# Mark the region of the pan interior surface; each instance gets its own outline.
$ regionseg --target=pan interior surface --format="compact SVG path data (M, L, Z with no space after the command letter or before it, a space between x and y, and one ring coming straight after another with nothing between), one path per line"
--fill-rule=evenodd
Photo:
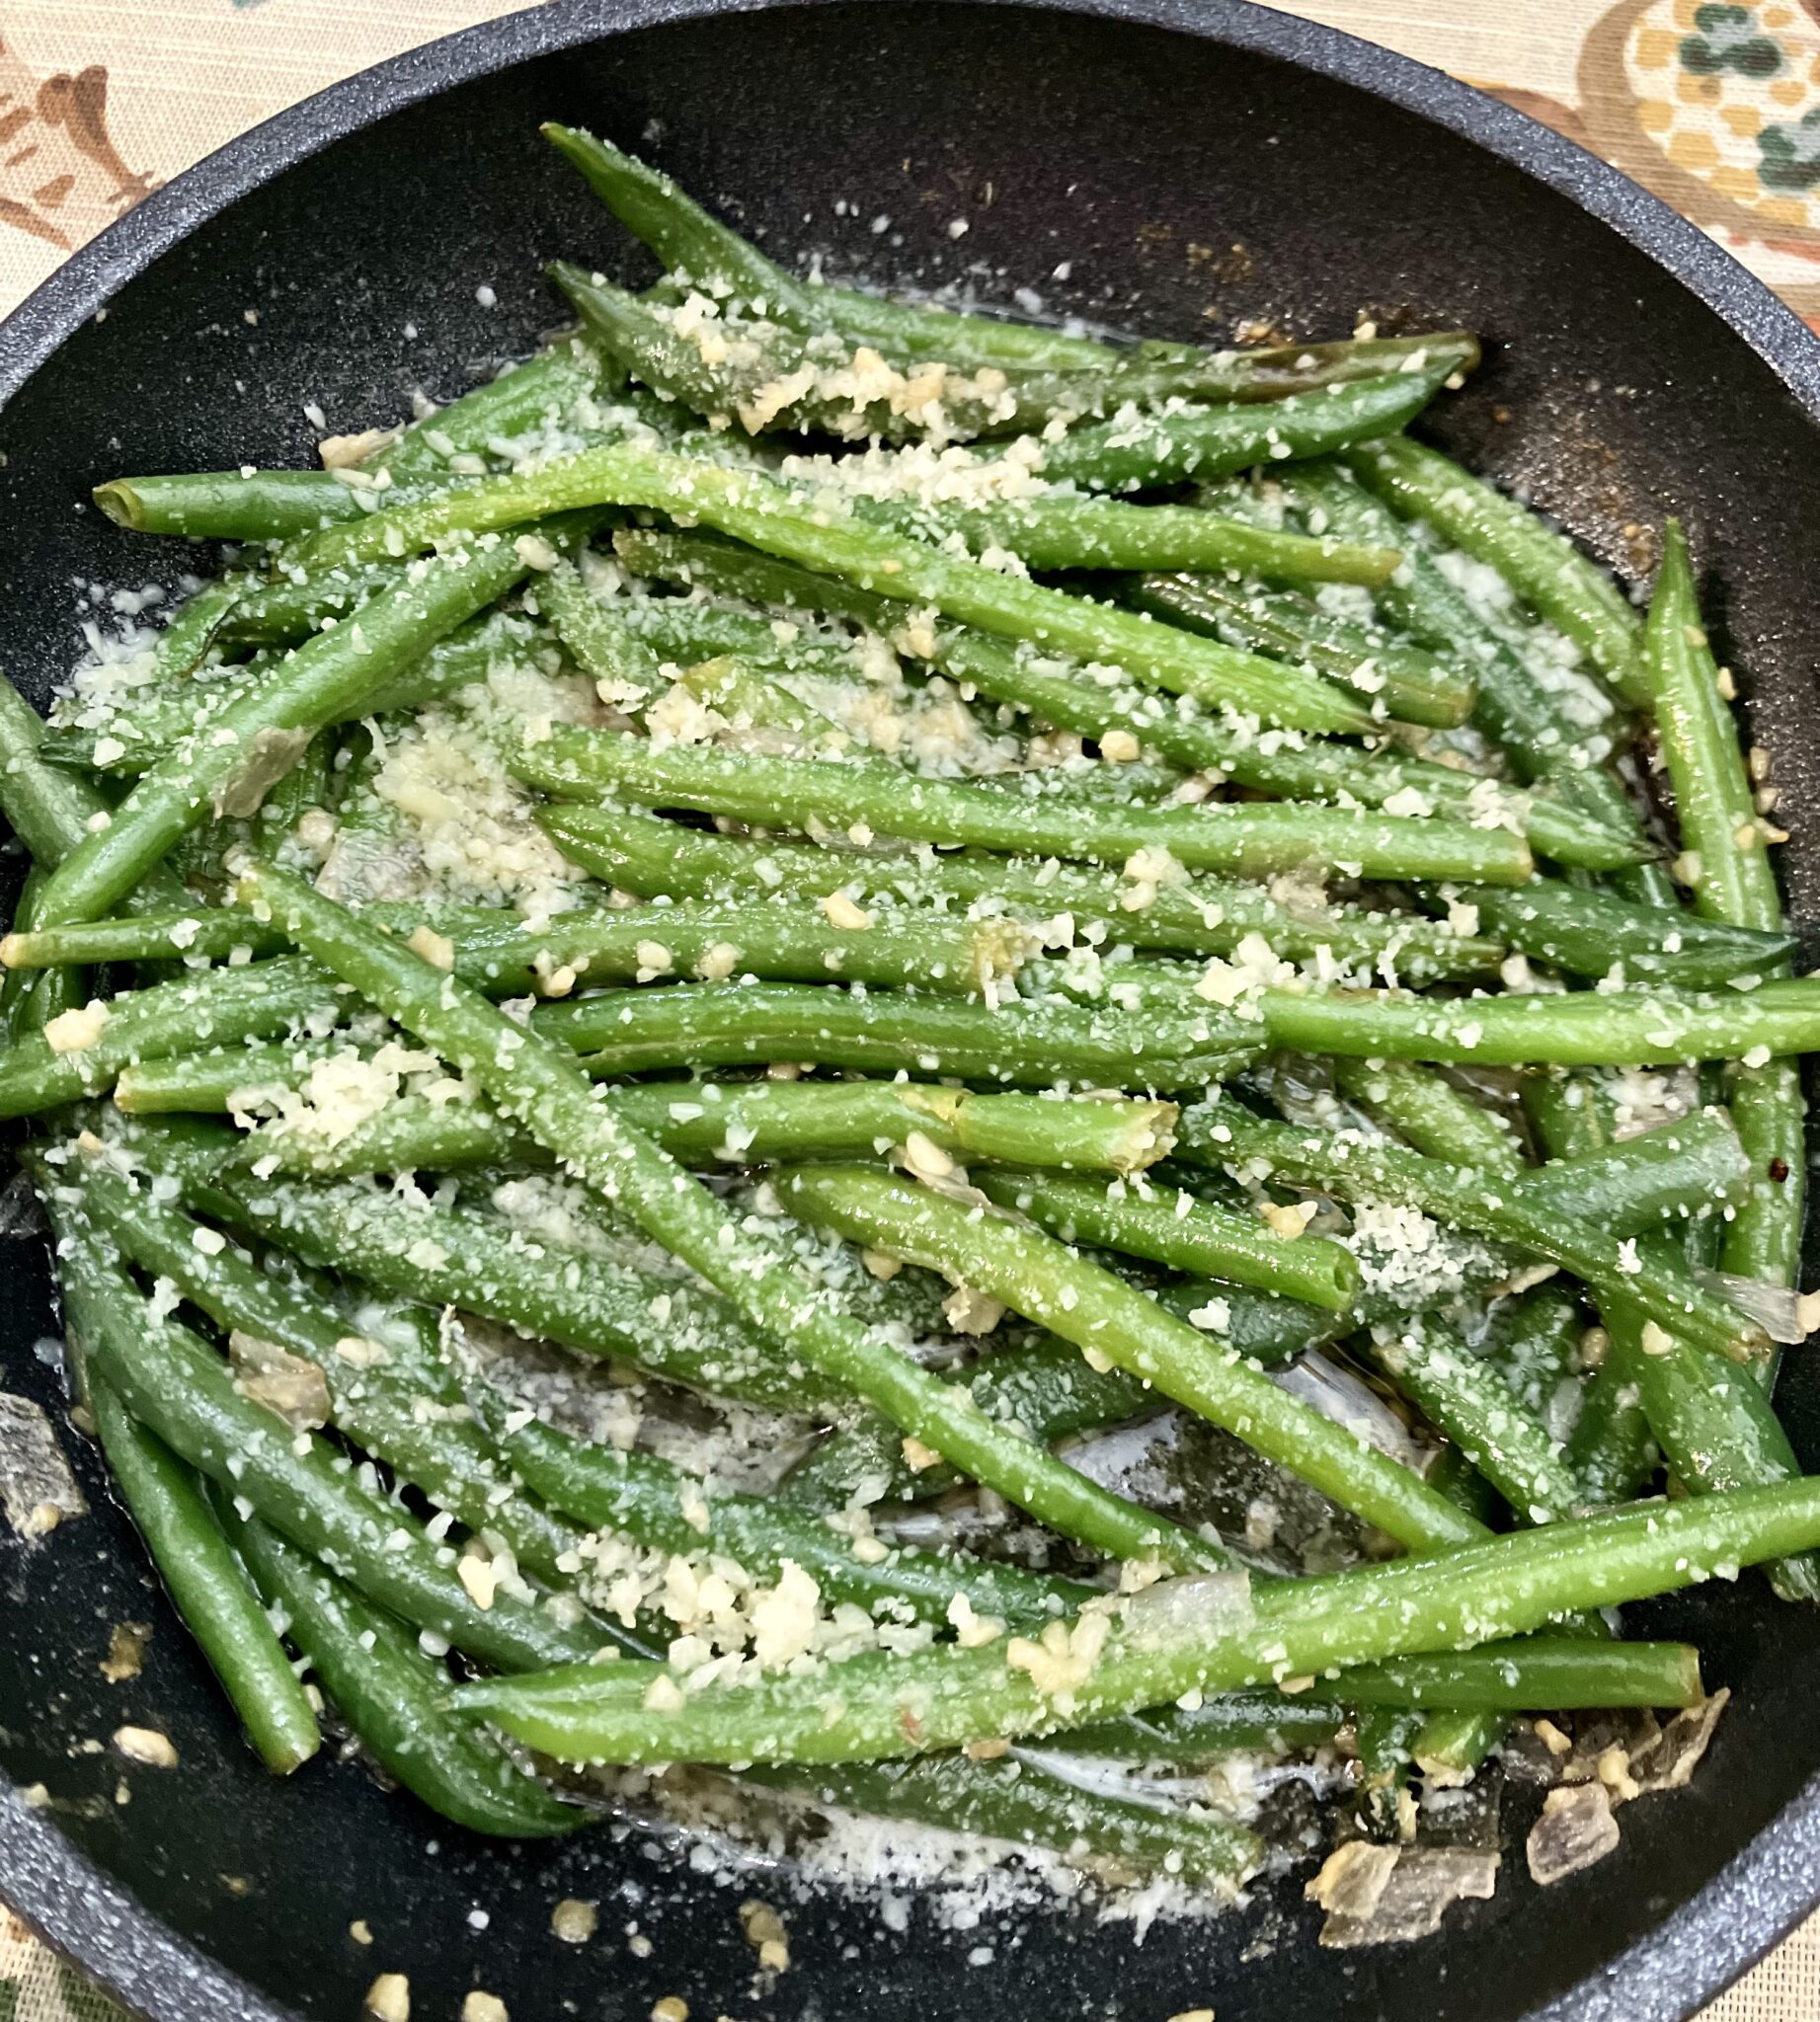
M39 703L76 656L94 585L174 582L186 555L119 533L86 504L91 485L119 472L312 462L316 436L390 422L420 386L446 398L561 320L541 263L568 256L642 285L651 267L536 136L548 117L591 126L649 156L786 261L819 253L830 274L924 288L949 283L1166 339L1468 326L1487 338L1487 366L1425 425L1448 450L1531 495L1628 577L1649 566L1640 531L1679 511L1703 562L1721 655L1740 669L1784 793L1790 907L1808 942L1820 917L1820 733L1811 676L1820 640L1820 427L1721 318L1606 224L1465 138L1352 85L1216 38L1096 15L881 0L658 22L460 83L298 161L133 276L0 413L0 577L7 598L6 672ZM1523 1795L1508 1791L1506 1856L1496 1900L1455 1906L1441 1936L1406 1949L1322 1952L1298 1872L1255 1887L1247 1906L1193 1923L1102 1920L1092 1901L986 1915L940 1890L856 1902L763 1858L703 1872L683 1845L610 1826L561 1844L503 1846L463 1835L343 1762L274 1782L242 1744L84 1443L65 1433L92 1511L36 1547L0 1540L0 1765L16 1784L47 1786L55 1826L156 1916L256 1990L255 2016L352 2018L376 1972L408 1973L417 2015L452 2018L470 1986L500 1994L515 2017L644 2018L668 1994L701 2016L948 2022L991 2005L1008 2017L1145 2022L1211 2006L1225 2022L1338 2015L1483 2022L1535 2015L1685 2016L1748 1954L1714 1911L1620 1991L1598 1986L1600 1969L1683 1906L1801 1793L1820 1765L1812 1699L1820 1623L1748 1580L1629 1612L1637 1633L1692 1636L1734 1700L1692 1789L1626 1808L1617 1854L1545 1893L1522 1872ZM47 1261L38 1235L5 1237L4 1381L60 1413ZM1806 1466L1820 1461L1820 1377L1797 1356L1784 1372L1785 1419ZM128 1720L171 1735L182 1766L130 1772L127 1804L107 1737ZM759 1979L737 1912L757 1897L785 1914L793 1966ZM221 2012L175 1969L132 1980L159 2022ZM119 1621L154 1623L143 1674L115 1685L98 1669ZM550 1910L564 1897L598 1903L598 1934L582 1947L552 1937ZM1792 1914L1788 1881L1763 1885L1762 1919Z

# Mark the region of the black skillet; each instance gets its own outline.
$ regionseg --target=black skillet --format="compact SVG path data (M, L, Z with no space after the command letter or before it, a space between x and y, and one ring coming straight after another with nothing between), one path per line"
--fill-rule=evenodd
M1820 643L1820 346L1741 269L1646 194L1525 117L1397 56L1234 0L1087 0L1067 9L886 1L754 10L703 0L555 0L359 75L249 134L150 198L62 271L0 330L0 656L36 700L71 660L86 585L168 576L182 557L119 534L84 504L91 484L121 471L310 461L312 402L341 429L399 414L414 384L455 390L557 319L538 265L561 253L642 279L648 268L535 136L542 117L589 123L652 155L788 258L823 250L832 271L927 284L983 268L989 296L1034 286L1050 305L1164 337L1223 337L1253 317L1310 337L1345 333L1364 310L1385 327L1470 325L1489 339L1488 367L1431 425L1450 449L1528 490L1622 570L1648 567L1633 530L1672 508L1690 520L1725 655L1749 672L1755 728L1787 790L1792 902L1810 927L1820 912L1820 728L1810 674ZM318 1762L292 1784L272 1781L241 1744L82 1440L63 1432L94 1511L34 1547L0 1536L0 1764L16 1784L49 1786L49 1813L0 1801L0 1897L156 2022L351 2021L379 1969L408 1973L419 2022L452 2022L469 1986L502 1995L515 2021L642 2022L660 1996L683 1995L694 2017L1149 2022L1210 2005L1224 2022L1381 2016L1388 2022L1662 2022L1691 2015L1820 1897L1820 1723L1813 1718L1820 1618L1774 1605L1755 1580L1633 1612L1642 1631L1694 1634L1736 1701L1693 1789L1626 1809L1620 1852L1546 1894L1532 1889L1514 1852L1494 1903L1457 1907L1443 1935L1407 1951L1321 1953L1297 1878L1220 1921L1148 1933L1057 1908L958 1930L917 1900L902 1932L826 1892L798 1904L775 1872L708 1878L648 1837L597 1831L557 1847L482 1844L378 1788L358 1765ZM33 1238L4 1243L3 1386L60 1408L58 1379L33 1347L51 1327L46 1257ZM80 1750L129 1718L170 1733L182 1767L132 1773L129 1805L115 1802L119 1759ZM795 1964L772 1985L754 1984L737 1905L755 1895L785 1905ZM1782 1388L1803 1457L1820 1460L1820 1381L1797 1354ZM117 1621L156 1624L144 1675L117 1686L97 1670ZM566 1896L599 1901L599 1935L578 1950L552 1939L550 1907Z

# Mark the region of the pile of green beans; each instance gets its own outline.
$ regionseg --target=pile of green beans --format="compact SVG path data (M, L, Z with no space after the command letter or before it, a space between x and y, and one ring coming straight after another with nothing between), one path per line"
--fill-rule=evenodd
M1785 1601L1820 1601L1820 1501L1776 1413L1778 1349L1804 1336L1802 1055L1820 1051L1820 979L1800 975L1775 881L1769 760L1743 750L1673 518L1648 613L1547 520L1402 432L1479 354L1454 331L1233 350L1117 342L802 280L610 142L556 125L546 136L666 270L644 295L563 262L550 274L581 328L335 469L124 475L94 496L127 529L238 541L231 570L183 600L112 706L79 689L47 722L0 683L0 806L32 863L0 959L0 1101L49 1216L82 1405L147 1549L262 1761L306 1775L323 1709L410 1798L480 1833L547 1837L593 1816L549 1767L688 1764L720 1788L1034 1844L1105 1881L1229 1891L1270 1856L1253 1820L1195 1780L1224 1755L1327 1752L1362 1788L1354 1824L1388 1834L1415 1781L1472 1776L1520 1718L1701 1705L1698 1652L1625 1638L1618 1607L1755 1565ZM1617 756L1641 738L1662 753L1679 832L1636 805Z

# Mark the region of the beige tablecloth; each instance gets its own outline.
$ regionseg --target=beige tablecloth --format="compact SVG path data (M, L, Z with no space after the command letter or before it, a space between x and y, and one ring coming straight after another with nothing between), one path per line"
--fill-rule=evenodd
M1663 195L1739 256L1820 329L1820 0L1277 0L1285 9L1372 39L1469 79L1591 147ZM242 130L337 79L431 39L514 9L483 0L0 0L0 313L11 309L71 251L143 195ZM118 2012L0 1912L0 2022L119 2022ZM1705 2022L1820 2022L1820 1918L1815 1918L1710 2010Z

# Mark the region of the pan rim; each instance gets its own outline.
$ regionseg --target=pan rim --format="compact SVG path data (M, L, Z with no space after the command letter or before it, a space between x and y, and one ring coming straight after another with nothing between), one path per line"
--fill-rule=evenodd
M334 84L240 134L163 186L80 249L0 324L0 409L90 319L160 257L275 176L397 111L517 63L636 29L834 0L551 0L428 42ZM1354 87L1455 133L1555 192L1634 246L1700 301L1768 365L1804 414L1820 427L1820 341L1785 303L1712 239L1616 169L1526 114L1425 64L1340 31L1244 0L971 0L967 3L1094 16L1181 33L1263 55ZM1528 2015L1524 2022L1686 2022L1780 1942L1820 1901L1820 1776L1814 1778L1689 1902L1595 1973ZM156 2022L301 2022L295 2011L269 1999L157 1917L10 1788L0 1784L0 1900L113 1997Z

